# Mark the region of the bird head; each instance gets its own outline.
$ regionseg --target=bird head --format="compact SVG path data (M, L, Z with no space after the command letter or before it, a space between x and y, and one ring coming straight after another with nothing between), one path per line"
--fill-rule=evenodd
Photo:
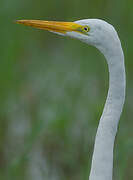
M46 30L60 35L67 36L78 39L88 44L92 45L96 47L102 51L102 49L103 47L109 49L109 47L107 46L113 45L114 47L115 43L116 37L117 34L113 27L113 26L102 20L98 19L83 19L85 20L80 20L72 22L63 22L53 21L35 20L17 20L16 23L21 24L23 24L27 26L31 26L35 28ZM114 35L115 33L115 37Z

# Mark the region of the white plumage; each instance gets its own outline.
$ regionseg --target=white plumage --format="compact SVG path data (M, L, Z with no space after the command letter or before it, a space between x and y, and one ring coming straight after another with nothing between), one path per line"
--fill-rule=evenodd
M112 180L113 160L113 154L114 142L117 130L118 124L122 110L125 98L125 85L126 87L125 78L125 74L124 57L120 41L118 36L113 26L109 24L104 21L95 19L85 20L77 21L77 23L83 24L87 24L90 28L90 32L88 32L88 38L85 39L81 37L81 40L98 48L104 55L106 59L108 65L109 71L109 89L108 94L103 112L99 124L96 136L93 156L92 159L92 165L89 180Z
M101 116L96 136L93 155L92 160L92 164L90 173L89 180L112 180L113 162L113 151L115 138L117 131L118 124L122 110L125 98L125 89L126 85L125 76L125 72L124 57L123 52L119 38L113 26L102 20L96 19L86 19L73 22L57 22L51 21L29 20L18 20L17 23L26 25L50 31L56 33L60 35L67 36L78 39L90 45L94 46L101 51L104 55L106 59L108 65L109 71L109 88L107 97L105 105L102 116Z

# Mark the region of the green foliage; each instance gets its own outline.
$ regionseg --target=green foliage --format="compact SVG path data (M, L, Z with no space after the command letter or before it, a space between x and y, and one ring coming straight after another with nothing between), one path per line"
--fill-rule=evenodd
M36 179L59 180L87 180L91 163L94 139L98 123L104 104L108 86L108 75L107 66L102 55L94 47L89 47L79 41L65 38L46 32L14 24L13 21L17 19L65 20L70 21L87 18L101 18L113 24L117 30L121 39L125 55L125 60L127 76L127 92L126 101L122 117L120 122L115 149L114 174L114 180L133 179L132 165L133 155L133 133L132 129L133 125L132 116L133 98L132 94L133 90L133 63L132 59L133 29L132 17L133 7L133 2L125 0L109 1L101 0L79 1L75 0L71 1L63 1L57 0L41 1L43 0L34 1L0 0L0 20L1 24L0 29L1 38L0 49L0 80L1 84L0 89L0 180L6 180L17 179L32 180Z

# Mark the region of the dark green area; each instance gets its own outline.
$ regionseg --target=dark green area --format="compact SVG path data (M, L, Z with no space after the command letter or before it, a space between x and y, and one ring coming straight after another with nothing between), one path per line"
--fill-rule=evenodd
M119 129L116 141L114 159L114 180L129 180L133 179L133 116L133 49L133 2L128 0L81 0L66 1L60 0L40 0L36 1L26 0L21 1L15 0L1 0L0 3L0 99L0 180L40 180L44 179L49 180L87 180L91 164L94 139L99 120L104 104L108 87L108 71L106 63L103 56L99 51L76 40L61 37L51 33L19 25L12 23L17 19L33 19L56 20L71 21L88 18L100 18L114 25L119 34L124 49L127 78L127 91L125 107L120 122Z

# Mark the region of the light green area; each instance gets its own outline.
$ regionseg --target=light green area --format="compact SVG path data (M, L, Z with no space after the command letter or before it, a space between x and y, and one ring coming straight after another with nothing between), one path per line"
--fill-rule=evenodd
M12 23L17 19L35 19L54 20L73 21L86 18L100 18L114 25L119 34L124 49L127 80L127 91L125 107L121 118L115 147L114 164L114 180L129 180L133 179L133 101L133 23L133 2L128 0L78 0L69 1L57 0L40 0L36 1L1 0L0 3L0 99L0 180L32 180L36 179L55 180L87 180L90 168L94 139L99 120L104 104L108 86L108 72L106 63L103 56L99 51L94 48L75 40L58 36L54 34L19 25Z

